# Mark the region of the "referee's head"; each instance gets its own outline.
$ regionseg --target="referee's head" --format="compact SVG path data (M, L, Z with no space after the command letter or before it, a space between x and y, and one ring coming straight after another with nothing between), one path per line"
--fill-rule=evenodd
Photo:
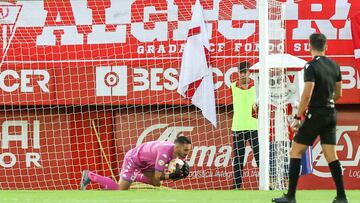
M314 55L316 55L316 53L324 53L326 49L326 42L327 40L325 35L321 33L314 33L309 36L310 45L310 52Z

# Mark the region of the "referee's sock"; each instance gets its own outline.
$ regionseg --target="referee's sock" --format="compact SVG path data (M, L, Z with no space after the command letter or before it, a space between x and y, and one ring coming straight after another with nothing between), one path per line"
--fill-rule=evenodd
M287 196L291 198L295 198L295 195L297 184L299 177L300 170L301 166L301 159L296 158L292 158L290 159L289 174L289 186Z
M343 179L342 168L339 160L332 161L334 162L329 163L329 167L333 178L336 185L337 191L337 197L340 198L346 198L344 187Z

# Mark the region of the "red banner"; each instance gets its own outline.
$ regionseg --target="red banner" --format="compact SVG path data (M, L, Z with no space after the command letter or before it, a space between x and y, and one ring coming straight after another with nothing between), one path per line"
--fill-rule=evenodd
M181 110L173 110L174 115L168 115L166 110L154 111L151 109L135 108L121 111L117 118L116 135L116 145L117 153L122 155L119 159L119 163L122 163L122 159L125 153L133 147L146 141L157 140L172 140L178 135L182 134L191 137L193 144L193 149L188 157L189 163L192 167L189 179L181 181L181 184L170 184L167 186L183 189L191 188L194 189L231 189L233 185L233 170L232 166L233 150L232 136L229 127L231 124L231 115L223 111L219 120L223 121L217 129L213 129L211 125L198 125L204 123L200 113L195 112L191 112L191 116L181 113ZM337 139L338 140L337 153L344 169L344 180L348 189L359 189L360 183L360 123L358 119L359 108L340 110L338 116ZM334 187L327 163L321 149L320 143L316 142L313 148L314 170L313 174L301 177L299 185L300 189L333 189ZM246 189L258 189L258 170L256 166L250 146L247 146L245 152L245 162L242 187ZM313 185L315 179L318 184Z
M359 108L349 108L343 110L338 113L337 140L337 144L336 148L338 156L343 168L343 171L345 187L349 189L359 189L360 183L360 131ZM333 189L335 188L327 162L321 150L321 146L319 142L314 144L313 151L313 161L314 170L313 174L302 177L299 182L299 188L306 189ZM315 181L318 184L314 184Z
M172 140L179 135L185 135L190 137L193 143L193 148L188 157L191 170L189 178L175 183L166 182L166 186L182 189L230 189L233 184L233 169L232 165L233 151L232 135L229 126L231 126L231 114L225 112L225 108L221 109L219 126L216 130L209 124L205 125L205 121L199 112L191 110L184 114L185 109L172 109L169 115L169 109L165 110L149 107L124 109L74 108L47 110L30 110L2 111L0 117L5 118L0 120L1 125L0 168L0 188L5 189L78 189L82 170L89 169L106 176L111 177L110 170L101 152L95 131L92 124L94 122L105 153L117 178L122 164L124 154L130 149L141 143L152 140ZM344 170L344 181L347 189L360 189L360 124L358 117L360 108L339 110L337 132L338 144L336 149ZM314 171L312 175L301 177L298 188L307 189L327 189L334 188L326 161L321 151L319 143L315 143L313 150ZM244 160L243 187L249 189L258 189L258 169L252 155L251 147L247 146L245 151ZM99 188L96 184L91 187ZM313 184L315 180L318 184Z
M174 115L169 115L167 110L154 111L150 108L134 108L121 111L116 118L116 131L115 136L117 153L122 155L119 160L122 165L122 158L126 152L137 145L148 141L159 140L166 140L173 141L179 135L185 135L191 138L193 145L192 151L188 157L188 162L191 167L191 172L188 178L173 184L167 182L166 186L182 189L210 189L231 189L233 180L232 157L232 139L229 128L227 126L231 125L231 115L223 111L220 113L220 120L224 121L215 130L211 124L204 125L205 121L200 112L192 111L189 113L181 113L181 109L176 109L173 111ZM256 184L256 179L252 179L252 185ZM202 125L195 125L198 123L202 123Z
M39 112L31 111L11 111L11 116L8 112L0 111L0 120L2 132L1 138L2 144L0 150L0 187L4 189L30 188L35 189L60 189L69 188L74 174L72 173L67 174L62 172L68 171L71 167L72 152L71 152L69 128L70 128L70 122L67 122L67 114L53 115L49 111ZM38 114L44 113L47 115L35 116ZM58 181L62 180L56 184L52 181Z
M78 189L81 171L87 169L93 170L105 175L110 176L110 171L106 163L102 161L102 157L92 123L93 121L97 128L101 140L108 140L102 144L107 154L115 155L110 141L108 141L113 139L113 129L111 116L111 112L104 110L97 113L90 109L86 110L73 108L69 109L60 109L46 110L42 109L30 110L22 110L0 111L0 119L1 143L0 150L0 189L44 189L51 190ZM108 159L115 160L115 156ZM94 188L98 188L98 185L93 185Z
M196 0L175 0L171 2L159 1L155 3L138 1L92 1L81 3L73 3L68 0L60 1L20 1L15 5L1 5L0 23L3 48L0 57L4 59L0 75L0 103L7 105L31 105L122 104L187 104L186 100L181 99L176 92L178 81L178 73L184 44L187 34L187 26L191 18L191 7ZM360 84L359 67L355 67L350 22L348 18L356 14L360 6L360 2L356 1L351 2L330 0L311 0L295 2L289 0L286 4L286 52L309 60L309 49L308 36L315 31L323 32L328 37L328 47L327 54L341 65L344 76L344 96L340 103L360 103ZM229 85L231 78L235 76L236 68L239 61L248 60L253 64L258 53L258 25L256 17L256 8L245 1L239 2L205 0L201 2L204 8L205 19L211 32L211 62L213 66L217 89L216 94L218 104L231 104ZM281 50L285 46L279 45L270 48ZM275 21L272 26L278 26Z

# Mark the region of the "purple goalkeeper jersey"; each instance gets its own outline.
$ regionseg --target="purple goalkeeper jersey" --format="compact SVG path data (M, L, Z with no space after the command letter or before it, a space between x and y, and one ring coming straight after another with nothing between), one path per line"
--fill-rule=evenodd
M150 141L152 142L147 142L140 145L130 150L131 157L135 164L143 170L150 171L155 170L160 171L164 171L166 167L165 164L167 164L173 159L173 155L174 145L172 142L162 141Z

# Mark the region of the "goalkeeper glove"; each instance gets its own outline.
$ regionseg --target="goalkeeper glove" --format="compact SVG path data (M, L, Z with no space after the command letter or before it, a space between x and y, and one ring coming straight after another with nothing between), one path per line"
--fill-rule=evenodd
M189 166L187 162L185 160L184 162L184 166L183 164L182 171L183 177L181 178L186 178L189 174L190 167Z
M170 179L175 181L181 179L182 177L182 175L180 167L178 163L176 164L176 168L174 172L170 174L169 173L169 177Z

